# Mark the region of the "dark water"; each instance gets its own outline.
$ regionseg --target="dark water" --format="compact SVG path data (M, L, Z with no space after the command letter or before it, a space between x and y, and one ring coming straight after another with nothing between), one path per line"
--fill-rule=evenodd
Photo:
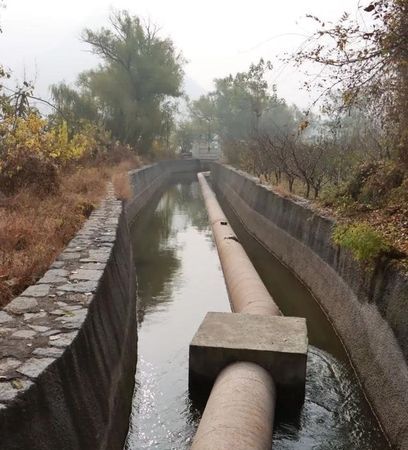
M196 181L185 180L168 188L165 193L148 207L133 228L135 262L138 278L139 304L138 319L139 323L138 359L135 393L126 450L152 449L169 450L189 449L201 413L188 396L188 345L207 311L229 311L229 303L216 250L213 243L204 204ZM292 274L250 237L238 223L232 223L268 288L285 315L307 316L311 344L308 359L308 368L305 403L299 421L296 425L281 420L276 423L274 435L274 449L335 449L384 450L388 447L364 399L353 374L347 364L347 359L342 347L330 325L310 294Z

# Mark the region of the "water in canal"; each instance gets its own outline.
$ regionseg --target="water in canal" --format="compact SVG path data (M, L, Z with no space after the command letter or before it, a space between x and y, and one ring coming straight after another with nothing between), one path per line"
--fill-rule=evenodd
M189 448L201 415L199 408L191 401L188 391L188 345L207 311L229 311L229 304L221 269L198 184L192 176L169 186L155 201L151 202L134 225L132 231L136 270L138 279L138 357L134 398L126 450L158 449L163 450L183 450ZM307 289L283 266L245 232L227 208L223 205L235 230L275 300L285 315L303 316L307 318L310 344L305 403L301 412L300 420L296 425L281 420L276 423L274 433L274 449L285 450L305 449L384 450L388 447L348 365L344 350L325 317Z

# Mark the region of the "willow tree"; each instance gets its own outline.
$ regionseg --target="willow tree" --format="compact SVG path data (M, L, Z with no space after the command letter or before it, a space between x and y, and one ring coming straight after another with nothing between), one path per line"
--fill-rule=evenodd
M84 73L80 77L80 85L98 99L105 124L115 137L126 143L136 146L142 151L148 151L153 140L160 131L164 113L161 107L168 98L181 96L182 71L183 57L177 53L171 40L159 37L157 27L142 22L138 17L131 16L125 11L114 13L110 20L110 28L102 28L96 31L85 29L82 35L83 41L90 45L92 52L101 58L102 62L98 68Z
M110 18L110 26L97 30L85 29L82 34L82 40L89 45L92 52L101 58L101 62L97 68L81 73L78 78L77 89L73 89L63 84L52 87L52 93L54 99L66 116L77 120L84 119L93 121L98 120L112 133L113 137L136 148L144 153L148 152L154 139L160 138L164 128L163 123L169 123L169 100L181 96L181 87L183 76L183 59L181 54L177 52L171 40L159 36L157 28L150 24L144 24L137 16L130 16L128 12L122 11L113 14Z

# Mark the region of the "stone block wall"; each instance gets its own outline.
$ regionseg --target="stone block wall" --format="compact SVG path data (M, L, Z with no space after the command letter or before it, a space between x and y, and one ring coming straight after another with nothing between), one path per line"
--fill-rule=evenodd
M135 280L132 256L128 243L128 229L121 202L115 199L111 188L106 198L41 279L6 306L0 313L0 446L1 450L24 449L62 449L119 448L118 441L123 441L127 428L126 419L131 403L123 395L133 390L136 355L136 334L135 319L136 313Z

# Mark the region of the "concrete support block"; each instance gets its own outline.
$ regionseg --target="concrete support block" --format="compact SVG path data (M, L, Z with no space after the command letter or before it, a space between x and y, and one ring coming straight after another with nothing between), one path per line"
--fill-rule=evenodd
M189 352L189 379L190 387L193 391L195 386L211 386L220 372L227 366L235 362L242 361L256 363L268 371L276 384L279 402L283 399L287 402L299 404L303 403L305 385L308 341L307 336L306 320L301 318L232 313L209 312L206 316L195 335L190 345Z

